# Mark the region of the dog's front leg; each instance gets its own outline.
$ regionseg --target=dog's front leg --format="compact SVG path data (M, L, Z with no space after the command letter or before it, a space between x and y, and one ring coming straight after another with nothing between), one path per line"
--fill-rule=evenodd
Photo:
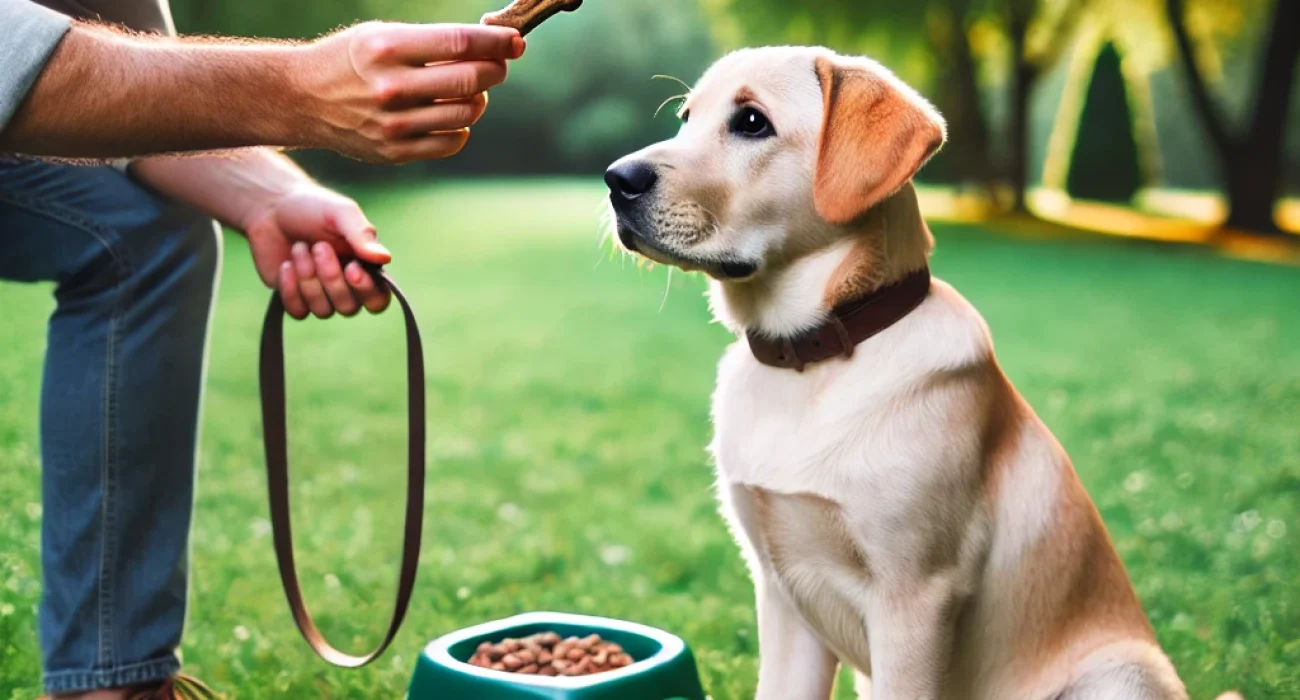
M898 582L892 585L880 584L868 602L868 636L872 663L871 688L873 700L935 700L947 696L942 685L950 664L956 621L963 596L959 595L951 580L941 575L907 585Z
M827 700L830 695L838 662L837 658L821 643L768 574L756 572L755 583L760 649L760 667L756 700Z

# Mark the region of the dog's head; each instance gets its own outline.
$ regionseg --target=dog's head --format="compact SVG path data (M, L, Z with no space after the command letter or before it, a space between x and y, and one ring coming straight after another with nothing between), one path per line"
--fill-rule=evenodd
M873 60L840 56L823 48L783 47L745 50L727 56L714 65L691 92L681 110L682 126L676 137L620 159L606 173L620 241L628 249L659 262L706 273L719 280L743 280L776 270L861 229L864 215L905 185L945 140L945 126L940 116L924 99Z

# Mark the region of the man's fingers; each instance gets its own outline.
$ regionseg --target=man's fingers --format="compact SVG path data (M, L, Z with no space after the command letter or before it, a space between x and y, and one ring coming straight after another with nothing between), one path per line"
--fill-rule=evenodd
M294 265L291 261L284 261L279 270L278 289L282 303L287 313L292 317L298 320L303 320L308 316L309 310L299 291Z
M399 69L396 85L391 91L394 104L409 104L413 101L420 102L469 98L501 84L507 79L508 69L504 61L475 60L461 62L447 63L412 69Z
M391 301L391 293L386 289L381 289L376 285L372 276L355 261L348 264L345 270L345 274L348 282L360 303L371 313L381 313L388 307Z
M320 318L329 318L333 312L333 308L317 275L309 248L306 243L299 242L293 245L292 254L295 271L298 278L298 287L301 294L312 314Z
M333 307L337 312L346 317L354 316L360 309L360 305L344 278L343 271L333 247L325 243L318 243L311 247L318 277Z
M526 45L518 31L510 28L462 24L377 24L360 38L361 44L359 48L364 58L375 63L422 65L435 62L492 59L499 60L516 59L522 56Z
M425 136L391 144L385 148L386 157L395 162L408 162L444 158L456 155L463 149L469 137L470 132L467 128L455 131L432 133Z
M398 138L407 138L435 132L452 131L474 125L484 113L487 103L487 92L467 98L459 98L437 102L433 104L399 113L393 117L389 133Z

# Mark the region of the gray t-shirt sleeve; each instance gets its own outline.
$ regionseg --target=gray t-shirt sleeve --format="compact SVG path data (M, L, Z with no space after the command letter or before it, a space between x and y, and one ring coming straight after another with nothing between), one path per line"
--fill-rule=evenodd
M71 24L71 18L25 0L0 0L0 132L4 129L36 80Z

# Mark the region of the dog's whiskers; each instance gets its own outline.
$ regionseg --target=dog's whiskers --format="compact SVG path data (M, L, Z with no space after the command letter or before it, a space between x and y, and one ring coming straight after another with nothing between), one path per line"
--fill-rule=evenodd
M619 253L620 247L614 243L615 234L617 226L613 209L609 201L605 200L599 208L600 212L599 235L596 245L598 249L608 249L608 259L614 259ZM606 256L599 256L593 268L598 268Z
M661 79L674 81L681 85L686 91L685 95L689 96L694 89L684 81L674 76L663 74L657 74L651 77L654 79Z
M671 287L674 269L671 265L667 269L666 284L665 289L658 312L661 314L666 306L666 303Z
M674 101L685 101L689 95L683 94L670 96L661 103L656 109L652 118L656 118L663 108L663 107Z
M673 81L685 88L686 92L681 94L672 96L664 100L656 109L654 113L654 118L657 118L663 107L674 101L685 102L692 93L692 87L682 80L673 76L661 74L653 75L652 79L660 79Z

